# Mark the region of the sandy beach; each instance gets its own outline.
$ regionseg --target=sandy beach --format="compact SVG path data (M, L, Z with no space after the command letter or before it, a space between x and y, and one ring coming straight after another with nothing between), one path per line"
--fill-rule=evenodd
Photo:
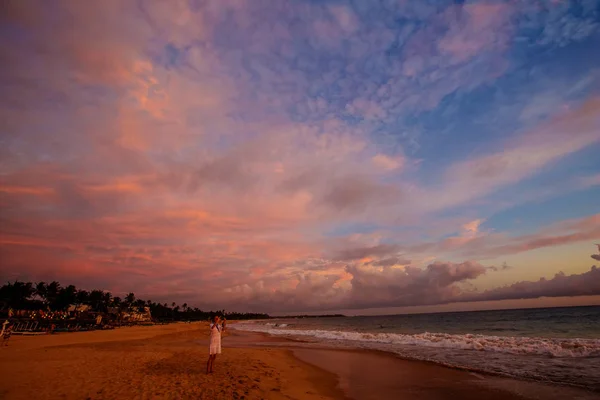
M299 398L312 399L340 398L341 392L335 389L335 377L294 358L289 350L227 348L227 337L223 338L224 352L216 361L214 374L206 375L208 331L205 324L174 324L162 326L123 328L112 331L87 332L33 337L14 336L9 347L0 348L0 399L152 399L156 398L177 399L261 399Z
M332 350L295 346L294 342L258 334L228 330L223 339L223 354L217 358L213 374L206 375L208 332L206 325L198 323L188 324L180 323L160 326L123 328L115 330L31 337L14 336L8 347L0 348L0 399L7 399L307 399L382 399L391 398L414 399L559 399L593 399L598 397L590 392L478 375L426 363L402 360L382 353Z

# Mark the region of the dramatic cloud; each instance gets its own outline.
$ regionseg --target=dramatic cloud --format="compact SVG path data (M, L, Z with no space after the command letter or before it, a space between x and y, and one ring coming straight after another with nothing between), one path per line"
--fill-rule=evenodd
M394 306L402 306L446 303L457 297L462 290L455 284L474 279L486 272L486 268L480 264L473 262L465 262L460 264L436 262L424 268L417 268L409 266L402 268L387 268L379 269L356 266L348 266L347 270L353 277L351 281L352 286L349 305L359 308Z
M494 300L517 299L526 299L544 297L577 296L592 295L600 295L600 270L595 265L587 272L579 274L567 275L562 272L558 273L551 279L541 278L537 281L523 281L507 286L485 291L479 294L465 296L459 301L475 301Z
M349 275L347 290L343 289L344 285L340 285L340 277L335 275L317 275L311 274L298 278L296 289L287 293L281 290L271 291L264 290L263 284L235 289L232 293L234 299L243 298L247 306L276 311L282 307L289 311L300 311L326 309L356 309L426 305L437 305L462 302L522 299L552 297L600 295L600 270L594 265L588 272L570 275L560 272L550 279L541 278L537 281L524 281L498 288L484 291L474 290L468 282L486 274L489 269L476 262L453 263L447 262L436 262L423 268L417 268L409 266L396 268L385 267L377 268L365 263L348 265L345 270ZM233 304L244 307L241 302Z
M5 62L0 74L2 134L0 140L0 279L66 280L87 288L95 287L202 306L289 310L445 303L495 289L479 286L482 276L497 272L522 281L523 264L507 270L497 258L600 239L599 210L596 203L599 171L595 162L600 142L600 76L596 49L600 35L597 7L569 2L410 2L372 1L368 5L349 2L171 1L120 2L111 0L89 4L73 0L50 2L11 1L2 6L0 46ZM580 254L572 254L574 266L564 266L567 277L581 272Z

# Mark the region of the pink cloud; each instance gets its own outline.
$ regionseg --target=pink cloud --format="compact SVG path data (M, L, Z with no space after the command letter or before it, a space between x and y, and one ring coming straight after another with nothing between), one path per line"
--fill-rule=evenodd
M378 154L372 157L373 163L382 168L386 170L394 170L401 169L404 164L404 159L400 157L391 157L384 154Z
M359 22L357 17L348 7L342 6L333 6L329 8L332 15L333 15L336 21L343 30L348 33L352 33L358 29Z
M509 4L491 3L476 3L463 5L449 10L448 14L456 17L456 22L450 25L448 32L437 44L441 52L451 56L456 63L463 62L483 51L496 51L505 49L511 36L510 18L513 10Z
M481 234L479 231L480 224L483 222L481 219L477 219L464 224L461 228L461 232L457 236L453 236L443 240L440 244L439 248L443 251L455 250L456 249L462 247L480 237L484 236L485 233Z
M588 217L565 221L545 227L532 234L516 236L509 236L500 232L484 232L480 234L474 234L467 232L458 236L453 236L436 242L420 243L401 248L401 250L411 253L457 254L463 257L482 259L494 258L506 255L511 255L547 247L560 246L600 238L600 215L593 215Z
M486 272L486 268L476 263L470 262L456 264L436 262L423 269L407 266L402 268L373 266L368 264L351 264L346 267L345 273L319 275L311 273L301 275L295 290L285 291L278 289L273 292L262 287L248 286L236 290L251 307L269 308L272 304L279 304L279 309L294 310L356 308L364 308L397 305L434 304L449 302L459 297L463 292L457 284L474 279Z
M349 101L343 111L367 121L367 125L354 125L335 113L335 107L322 96L304 99L312 86L336 84L343 92L353 93L353 86L333 69L316 82L277 61L272 70L254 61L271 52L289 58L294 31L280 21L257 26L252 2L215 2L198 11L184 1L143 3L143 14L135 4L112 1L84 5L76 1L63 1L53 5L57 20L45 18L43 8L11 3L10 22L36 35L24 35L23 46L7 46L8 58L18 60L4 71L12 84L5 95L20 107L0 110L9 129L0 178L0 248L5 276L37 280L68 279L87 288L97 284L114 291L190 299L200 303L275 305L293 308L446 302L464 293L461 286L490 270L476 262L432 262L444 253L502 255L593 238L598 232L597 220L576 221L553 232L512 239L480 231L481 219L460 219L461 232L441 241L411 244L384 229L398 228L398 221L421 221L432 213L472 202L536 173L553 162L598 142L598 100L593 100L550 124L503 143L501 149L452 164L435 184L423 184L411 176L418 164L402 151L373 141L370 123L397 115L390 103L401 103L403 111L429 109L471 77L465 70L445 80L441 71L491 48L502 51L510 10L503 6L465 5L456 20L440 14L449 31L439 43L432 40L428 29L400 39L394 31L379 26L371 32L360 32L360 19L350 8L334 6L319 14L315 31L295 33L308 41L321 40L333 48L348 36L351 55L386 50L395 39L408 41L397 64L390 66L393 76L383 86L372 85ZM240 44L232 38L231 49L216 49L216 23L225 16L231 17L240 31L251 36L247 69L240 69ZM343 231L351 224L382 225L381 232L348 238L331 238L331 231ZM305 108L312 118L292 120L284 112L291 105ZM408 89L410 80L417 76L434 89L425 93ZM164 60L167 46L176 48L174 59ZM435 73L421 76L422 71L436 67ZM407 234L413 241L419 229Z

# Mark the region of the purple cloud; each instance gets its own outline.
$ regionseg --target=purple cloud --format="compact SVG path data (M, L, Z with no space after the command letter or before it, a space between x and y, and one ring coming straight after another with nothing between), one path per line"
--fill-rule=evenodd
M483 293L462 296L458 301L482 301L495 300L518 299L527 299L545 297L578 296L593 295L600 295L600 270L596 266L592 266L590 271L579 274L566 275L562 272L557 273L553 278L549 279L541 278L537 281L523 281L499 288L484 291Z
M507 190L513 207L534 198L514 187L568 163L599 143L598 74L578 64L539 79L537 61L518 57L525 47L551 49L592 39L597 31L596 11L586 3L575 14L564 4L469 2L392 2L354 3L229 1L165 4L157 0L138 3L97 2L89 6L73 0L31 6L13 1L5 8L0 45L7 62L0 75L5 100L0 108L4 128L0 149L0 248L5 276L33 280L68 279L87 288L99 284L118 293L134 290L141 296L184 299L199 305L294 309L437 304L468 298L482 276L505 267L483 266L482 260L595 239L600 235L598 215L575 215L576 220L557 222L528 234L499 230L490 225L496 211L510 207L498 200L498 191ZM598 179L594 170L589 177L574 179L569 193L593 186ZM524 74L538 86L520 88ZM506 272L519 281L518 266ZM552 196L566 192L553 186ZM539 194L538 185L526 189Z

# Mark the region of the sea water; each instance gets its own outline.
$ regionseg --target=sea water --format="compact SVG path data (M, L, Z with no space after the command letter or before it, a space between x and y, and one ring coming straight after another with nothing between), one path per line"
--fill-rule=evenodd
M237 329L281 335L306 341L319 342L333 347L374 349L390 352L405 358L429 361L453 367L514 377L581 387L600 392L600 306L581 307L503 310L405 315L277 319L243 322L231 326Z

